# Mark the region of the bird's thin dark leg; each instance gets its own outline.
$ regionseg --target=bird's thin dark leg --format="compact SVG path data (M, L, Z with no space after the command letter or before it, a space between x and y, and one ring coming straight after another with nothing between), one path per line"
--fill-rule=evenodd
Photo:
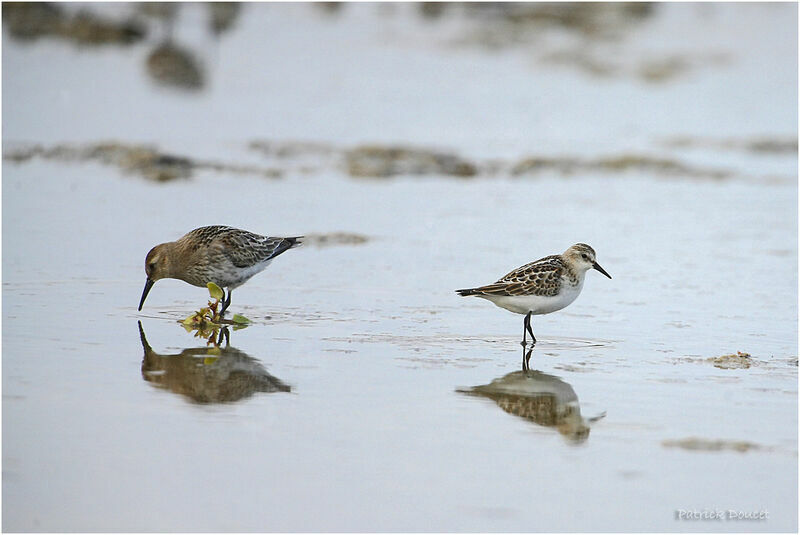
M532 343L534 344L536 343L536 339L532 330L531 323L531 314L530 311L526 317L525 326L525 327L530 334L532 339Z
M531 334L532 339L532 343L536 344L536 340L534 336L530 324L532 312L528 312L526 315L524 320L523 337L522 345L524 346L527 344L526 339L526 332Z
M523 323L523 339L521 343L523 347L523 351L527 343L526 340L526 334L527 324L529 320L530 316L530 311L525 317Z
M523 352L526 345L526 328L528 316L526 315L523 322L523 339L521 343L523 347Z
M222 308L220 312L220 316L224 316L225 313L231 302L231 300L232 290L228 290L228 292L227 297L223 299L223 304Z

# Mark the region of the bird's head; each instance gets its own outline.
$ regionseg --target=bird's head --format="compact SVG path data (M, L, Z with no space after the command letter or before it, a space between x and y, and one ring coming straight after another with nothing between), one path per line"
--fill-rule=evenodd
M156 281L160 279L169 277L169 270L170 264L167 249L168 244L164 243L153 247L147 254L145 262L145 271L148 280Z
M595 269L610 279L611 277L596 261L596 254L592 247L586 244L579 243L570 247L564 252L563 256L570 262L573 267L582 272L586 272L590 269Z
M143 291L138 309L140 311L151 288L157 280L170 277L171 264L168 249L170 244L165 243L153 247L148 253L145 261L146 283Z

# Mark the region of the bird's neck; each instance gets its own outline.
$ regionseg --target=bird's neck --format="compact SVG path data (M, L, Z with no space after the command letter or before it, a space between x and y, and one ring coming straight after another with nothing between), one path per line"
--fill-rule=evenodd
M569 263L565 263L566 270L565 271L565 275L569 282L575 286L579 286L583 284L584 279L586 271L585 270L577 269Z
M178 242L169 242L164 244L165 253L163 257L165 264L165 270L168 278L180 278L177 276L182 270L183 265L185 262L186 252L182 250L181 244Z

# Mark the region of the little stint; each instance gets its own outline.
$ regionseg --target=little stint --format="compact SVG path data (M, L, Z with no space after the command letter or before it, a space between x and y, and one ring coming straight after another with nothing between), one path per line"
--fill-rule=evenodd
M586 272L593 268L611 279L610 275L596 262L594 250L586 244L578 243L568 248L563 254L547 256L515 269L492 284L475 288L455 290L461 296L476 296L489 300L498 306L519 314L525 314L522 345L526 345L526 330L531 336L533 344L537 343L531 325L531 315L547 314L564 308L573 302L581 292Z
M274 258L286 251L299 245L302 237L268 237L230 227L216 225L198 228L188 233L176 241L163 243L152 248L146 256L145 269L147 278L138 309L140 311L151 288L158 279L169 278L179 279L195 286L206 287L210 281L220 287L228 289L227 297L223 296L223 305L220 313L224 314L231 301L232 289L236 288L267 267Z

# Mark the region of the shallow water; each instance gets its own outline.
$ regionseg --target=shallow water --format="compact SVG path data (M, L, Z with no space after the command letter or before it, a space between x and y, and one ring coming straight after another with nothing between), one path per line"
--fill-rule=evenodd
M734 169L735 177L719 180L588 170L570 178L556 172L514 178L505 172L468 180L431 175L368 180L350 178L338 165L323 161L313 173L290 171L280 180L199 169L190 179L156 183L97 162L36 158L20 163L3 161L3 529L7 531L628 531L796 531L797 523L797 155L695 147L663 150L682 161ZM4 35L4 155L26 143L152 143L190 157L264 165L247 143L263 138L320 140L335 146L400 139L415 146L448 146L477 161L521 158L532 153L583 155L639 149L658 151L660 137L796 138L796 30L774 29L777 20L796 21L796 6L753 12L751 6L720 8L705 25L690 26L690 46L725 49L736 58L729 66L701 69L656 88L627 78L598 81L572 71L540 73L511 51L500 54L440 47L416 18L378 16L365 4L330 20L300 5L251 11L236 30L211 48L211 87L190 97L154 87L136 71L144 49L81 51L52 40L23 46ZM155 244L212 222L278 235L349 232L369 238L359 245L306 246L286 253L233 295L232 309L254 320L214 353L177 323L206 302L206 291L170 279L157 282L140 314L144 254ZM527 374L520 371L522 319L481 300L459 298L453 289L490 282L519 265L579 241L591 244L613 281L590 271L580 299L562 312L534 318L535 345ZM303 70L279 61L273 46L253 51L267 68L247 76L240 52L265 38L261 23L289 56L305 58ZM681 521L677 510L768 511L762 521ZM655 15L655 28L627 43L650 43L693 14L671 7ZM703 26L721 34L743 20L755 21L752 42L702 41ZM689 121L686 97L700 90L723 101ZM719 369L708 359L740 351L752 355L749 369ZM584 118L571 106L551 136L536 126L558 124L553 101L583 98ZM793 33L788 55L753 59ZM462 88L460 105L447 98L464 81L462 69L486 72ZM589 104L605 101L635 103L619 116ZM731 118L731 103L746 94L753 113ZM408 76L381 67L381 59L399 62ZM395 32L366 31L372 18ZM94 76L104 65L117 65L106 79ZM496 82L495 71L527 85ZM747 79L748 91L728 82Z

